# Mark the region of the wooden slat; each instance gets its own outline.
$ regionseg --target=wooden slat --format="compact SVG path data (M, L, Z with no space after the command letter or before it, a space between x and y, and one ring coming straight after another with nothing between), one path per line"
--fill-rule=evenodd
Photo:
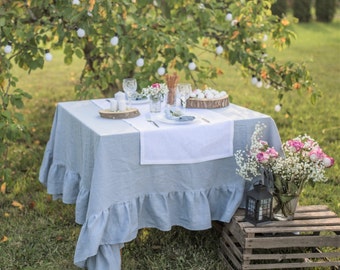
M291 227L271 227L261 228L255 227L251 228L247 228L244 230L248 233L255 233L255 234L259 233L270 234L281 233L310 232L318 232L327 231L331 232L340 231L340 225L334 226L336 225L331 225L329 226L311 226Z
M221 233L223 234L223 238L221 238L222 242L224 242L226 246L227 246L232 250L236 257L240 260L242 260L242 253L238 247L237 247L229 236L226 232Z
M296 212L300 212L317 211L325 211L329 210L328 206L324 205L315 205L301 206L299 205L296 210Z
M340 225L340 218L336 217L337 218L318 219L306 220L302 220L282 221L275 221L257 226L257 228L276 227L289 227L300 226L304 226L333 225ZM248 226L251 227L252 229L252 226Z
M233 255L236 254L232 252L224 242L222 242L221 245L221 249L223 253L227 256L228 260L230 260L234 265L237 269L242 269L240 261ZM227 260L226 257L225 259Z
M255 260L253 261L260 260L275 260L296 259L303 259L307 258L311 259L312 258L316 259L319 258L319 259L324 258L335 258L339 257L340 260L340 253L333 252L329 252L315 253L306 252L304 253L279 253L275 254L263 253L250 254L243 256L249 260Z
M247 238L245 242L245 247L248 248L267 248L265 249L274 248L300 247L340 247L340 238L337 236L292 236L294 237L288 236L289 237L259 238Z
M252 269L264 270L267 269L282 269L299 268L318 267L323 267L340 266L340 262L303 262L299 263L287 263L281 264L283 263L267 264L257 264L247 265L242 268L243 270Z

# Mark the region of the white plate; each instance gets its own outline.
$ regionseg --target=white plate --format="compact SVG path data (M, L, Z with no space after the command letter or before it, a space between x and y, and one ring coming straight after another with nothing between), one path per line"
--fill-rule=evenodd
M143 99L137 100L131 100L131 104L136 105L149 103L149 99L147 98Z
M165 124L178 125L186 125L196 123L200 120L196 117L195 118L195 119L191 121L183 121L173 120L166 118L163 114L162 116L158 116L155 120Z

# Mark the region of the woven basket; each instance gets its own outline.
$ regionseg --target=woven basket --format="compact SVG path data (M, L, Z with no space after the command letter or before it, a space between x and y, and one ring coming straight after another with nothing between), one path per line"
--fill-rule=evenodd
M229 105L229 101L228 94L227 96L220 98L213 99L209 99L203 98L204 99L194 98L189 98L186 103L186 107L189 108L203 108L207 109L220 108L225 107Z

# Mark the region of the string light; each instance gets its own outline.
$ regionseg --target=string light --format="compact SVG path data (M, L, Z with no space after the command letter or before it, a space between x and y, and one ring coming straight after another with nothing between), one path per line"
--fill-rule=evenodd
M162 66L158 68L157 73L161 76L163 76L165 74L166 70L164 66Z
M192 71L196 69L196 65L191 59L188 65L189 70L193 70Z
M225 20L230 21L232 21L233 17L231 12L228 12L225 17Z
M257 86L259 88L261 88L263 85L263 81L262 83L261 79L257 79L256 87Z
M224 50L222 46L217 44L216 45L216 54L218 55L222 54Z
M78 27L77 32L78 37L83 38L85 35L86 34L84 29L80 28L79 29Z
M117 46L119 42L119 38L117 34L116 34L111 38L110 42L112 46Z
M253 85L256 85L258 81L258 80L255 75L252 75L251 82Z
M47 48L45 51L45 60L48 61L52 61L53 57L49 50Z
M282 106L280 105L282 104L277 104L276 106L275 104L274 110L277 112L281 111Z
M144 58L143 57L139 57L141 58L137 59L136 64L139 68L140 67L144 66Z
M265 33L262 39L265 43L268 39L268 35L266 34Z
M8 54L12 52L12 49L11 42L7 42L9 43L4 47L4 51L7 55Z

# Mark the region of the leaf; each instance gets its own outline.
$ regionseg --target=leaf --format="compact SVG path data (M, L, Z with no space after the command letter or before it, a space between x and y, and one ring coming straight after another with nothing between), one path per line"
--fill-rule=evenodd
M3 194L7 193L6 192L6 185L7 185L5 181L1 186L0 188L0 192Z
M8 241L8 237L7 236L3 236L0 240L0 244L1 243Z
M23 205L17 201L14 200L12 203L12 206L19 208L21 210L23 210L24 206L25 205Z

